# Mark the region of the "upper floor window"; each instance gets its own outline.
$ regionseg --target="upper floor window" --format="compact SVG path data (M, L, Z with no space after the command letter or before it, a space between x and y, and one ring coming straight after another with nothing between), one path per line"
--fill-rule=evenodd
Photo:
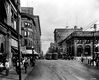
M26 30L24 33L25 38L26 37L28 36L28 32Z
M77 40L77 44L82 44L83 42L83 40Z
M86 44L90 44L92 42L90 40L86 40L85 42Z
M32 28L32 24L28 22L25 22L24 25L25 27Z

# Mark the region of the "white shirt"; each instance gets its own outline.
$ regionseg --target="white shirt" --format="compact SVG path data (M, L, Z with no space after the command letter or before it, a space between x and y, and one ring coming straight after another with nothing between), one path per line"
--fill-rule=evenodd
M2 63L1 62L0 67L4 67Z
M5 65L6 68L9 68L9 62L6 62Z

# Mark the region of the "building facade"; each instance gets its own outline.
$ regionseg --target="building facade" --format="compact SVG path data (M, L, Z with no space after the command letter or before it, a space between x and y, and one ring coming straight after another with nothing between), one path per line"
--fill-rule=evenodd
M67 52L67 50L66 45L67 45L65 41L63 40L66 38L73 32L76 31L82 31L82 28L77 28L77 26L74 26L74 28L70 28L66 29L66 28L61 29L63 28L57 29L55 29L54 34L54 43L58 44L57 45L57 49L58 47L59 53L60 51L62 55L63 54Z
M78 56L78 57L82 55L85 56L94 56L94 53L98 51L99 51L97 47L95 45L99 44L99 31L94 32L92 31L86 31L78 32L80 31L76 32L75 32L68 36L66 40L67 46L67 52L70 51L69 53L72 53L70 54L74 56ZM68 45L68 39L70 41ZM94 49L93 47L94 45Z
M35 38L34 36L35 40L34 38L35 42L34 43L36 52L40 54L41 52L41 33L40 20L38 15L34 15L34 19L36 28L36 31L34 31L35 33L34 34Z
M33 8L29 7L22 7L22 22L21 20L22 24L22 34L24 37L22 41L22 46L25 46L27 48L25 49L30 49L31 48L32 50L32 46L33 47L35 51L33 52L41 53L41 32L40 25L39 16L34 16L33 13ZM31 51L30 52L31 54Z
M20 16L20 0L1 0L0 3L0 58L1 56L0 60L2 63L2 59L4 61L6 59L8 59L10 63L10 66L12 66L13 61L12 61L14 54L18 54L18 33L22 32L21 31L20 22L21 17Z
M60 44L63 45L64 41L66 44L65 46L66 50L66 54L70 56L79 57L83 56L88 57L95 57L98 55L96 54L99 50L99 48L95 46L98 44L99 44L99 31L94 31L96 32L90 31L74 31L74 32L70 34L67 38L63 40Z
M21 47L25 47L26 50L25 55L27 53L28 54L32 54L32 47L34 46L33 43L33 27L35 27L34 21L32 17L31 16L31 15L23 13L21 13L21 28L22 26L21 31L23 37L22 40Z
M54 39L55 43L58 43L65 39L65 38L73 32L76 31L82 31L82 28L77 28L77 26L74 26L74 28L66 28L68 29L64 28L59 28L54 30Z

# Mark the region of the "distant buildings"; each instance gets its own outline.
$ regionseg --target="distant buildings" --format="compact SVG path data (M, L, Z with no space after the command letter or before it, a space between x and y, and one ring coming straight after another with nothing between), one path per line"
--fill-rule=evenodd
M64 54L68 55L69 56L81 57L81 55L86 56L95 56L94 52L95 53L97 51L99 51L97 47L94 45L97 45L99 42L99 33L97 30L96 32L90 31L82 31L82 28L79 28L79 29L76 27L73 28L75 29L60 29L62 28L58 29L55 29L54 34L54 38L55 44L56 42L58 46L57 46L60 51Z
M65 39L65 38L73 32L76 31L82 31L82 28L77 28L77 26L74 26L74 28L67 29L65 28L56 28L54 31L54 39L55 43L58 43Z

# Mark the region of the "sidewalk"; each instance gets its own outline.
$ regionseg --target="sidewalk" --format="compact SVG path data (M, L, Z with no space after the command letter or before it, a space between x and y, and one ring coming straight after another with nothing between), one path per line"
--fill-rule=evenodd
M99 66L98 68L94 62L94 66L93 64L89 64L88 59L84 59L84 61L83 62L79 61L81 63L87 67L89 67L91 69L99 70Z
M14 69L12 69L9 71L9 75L8 76L2 75L0 75L0 80L19 80L19 76ZM34 68L29 66L28 65L27 72L26 74L24 70L25 69L21 70L21 71L22 75L21 73L22 79L22 80L26 80L25 79L32 70Z

